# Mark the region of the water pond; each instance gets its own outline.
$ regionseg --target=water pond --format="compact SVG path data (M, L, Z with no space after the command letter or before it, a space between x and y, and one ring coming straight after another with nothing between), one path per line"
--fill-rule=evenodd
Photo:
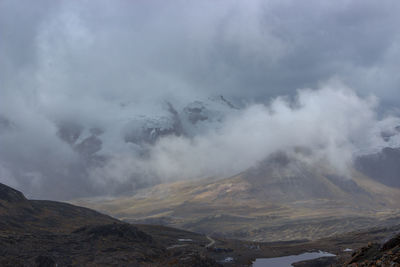
M255 261L252 266L255 267L292 267L292 265L290 264L297 262L306 260L310 260L322 257L331 257L336 256L336 255L325 252L320 251L318 252L309 252L297 255L286 256L282 257L270 258L260 258Z

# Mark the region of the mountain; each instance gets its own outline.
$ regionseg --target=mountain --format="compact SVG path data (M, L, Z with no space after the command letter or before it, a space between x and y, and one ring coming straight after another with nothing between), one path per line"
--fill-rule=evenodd
M159 138L170 135L181 136L194 136L211 129L215 129L219 127L226 117L240 109L221 95L219 96L211 97L203 101L196 100L178 108L169 102L165 102L163 113L160 115L147 116L130 114L126 117L120 118L115 126L121 132L123 140L126 144L132 143L136 145L141 146L148 144L154 144ZM58 137L76 149L78 153L88 156L102 151L102 139L103 129L96 127L89 127L70 120L57 122ZM129 103L121 105L121 113L130 108ZM0 126L2 125L2 121L0 117Z
M361 172L377 181L389 186L400 188L400 148L394 148L386 147L379 152L372 154L362 156L357 158L355 163L355 167Z
M140 190L132 196L115 198L110 200L100 199L82 199L75 202L82 205L95 208L129 222L153 223L162 224L217 236L262 241L269 241L303 239L314 239L378 225L389 225L397 222L400 217L400 190L389 187L374 180L353 169L347 175L339 176L327 165L322 162L312 164L298 156L283 152L279 152L272 155L258 165L232 177L221 179L213 178L156 185L154 187Z
M195 101L191 102L179 109L167 101L165 111L162 116L155 116L151 117L141 116L130 118L124 127L123 133L125 142L129 143L133 143L140 146L144 144L154 144L159 138L170 135L181 136L193 136L198 135L206 131L220 127L225 118L240 109L221 95L216 97L211 97L203 101Z

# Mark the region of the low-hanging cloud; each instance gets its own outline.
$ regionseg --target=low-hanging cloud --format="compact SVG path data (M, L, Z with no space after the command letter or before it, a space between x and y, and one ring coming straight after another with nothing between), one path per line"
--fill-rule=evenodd
M121 192L165 180L185 179L217 175L230 175L243 170L277 150L303 146L313 149L316 158L324 158L339 169L345 170L355 154L397 144L396 135L385 141L381 137L382 131L391 133L398 124L396 109L400 101L398 67L400 56L399 1L313 1L302 2L274 0L236 1L105 1L20 1L0 0L0 58L0 181L13 185L34 197L65 198ZM191 128L188 120L178 121L188 103L218 95L224 95L236 108L218 113L212 123L208 124L200 116L196 127ZM138 144L135 127L145 120L150 121L153 126L164 120L174 125L174 131L160 129L161 138L148 138L144 144Z
M138 171L145 173L151 177L158 177L166 181L214 176L226 176L238 173L265 159L269 155L278 151L289 151L297 147L310 149L314 155L309 159L317 161L325 160L339 172L345 173L351 165L355 156L375 152L386 146L397 146L399 141L398 136L394 137L390 144L383 139L381 133L385 131L393 131L400 123L400 118L388 116L382 119L378 118L377 111L378 103L375 97L362 98L356 95L354 91L339 84L325 86L318 90L305 89L299 90L293 102L283 97L275 98L269 105L258 104L250 105L233 116L226 119L220 128L211 130L204 134L190 138L183 136L169 136L161 138L158 142L149 148L149 156L144 159L127 155L120 155L93 173L93 181L100 181L106 184L105 180L117 181L129 178L131 174Z

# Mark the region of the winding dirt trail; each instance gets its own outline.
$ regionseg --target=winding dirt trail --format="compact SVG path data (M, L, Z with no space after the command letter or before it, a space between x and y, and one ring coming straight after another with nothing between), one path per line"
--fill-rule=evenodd
M214 239L207 235L206 237L209 241L210 239L210 243L206 245L206 248L210 247L214 245L216 241Z

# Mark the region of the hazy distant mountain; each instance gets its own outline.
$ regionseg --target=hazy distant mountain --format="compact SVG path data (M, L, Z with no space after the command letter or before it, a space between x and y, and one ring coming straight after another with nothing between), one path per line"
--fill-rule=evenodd
M131 119L124 128L124 140L139 145L146 143L152 144L161 137L171 135L179 136L183 135L188 136L194 136L208 130L218 128L226 117L239 108L234 105L222 96L211 97L204 101L194 101L185 105L182 109L178 110L172 104L167 102L167 107L164 116L158 117L147 117L143 116Z
M137 145L148 144L152 144L161 137L171 135L182 136L180 135L193 136L208 130L218 128L225 118L225 117L239 109L239 108L222 96L211 97L203 101L192 101L178 110L173 104L166 102L166 106L164 114L160 116L144 116L142 115L134 116L121 122L121 128L123 140L128 143L133 143ZM80 153L93 154L101 150L101 136L104 130L97 128L86 129L87 127L72 121L63 121L57 123L58 129L58 136L64 141L79 148L86 141L85 149L79 151ZM126 108L126 104L122 107ZM1 126L2 120L0 121Z
M360 157L356 159L355 166L359 171L372 178L386 185L400 188L400 148L394 148L386 147L379 152L374 154L366 155Z
M400 190L388 187L354 170L349 173L350 177L339 176L323 163L313 164L289 154L281 152L272 155L263 162L233 177L222 179L210 179L162 184L138 192L131 197L123 197L110 200L82 200L78 203L98 209L128 221L136 221L152 223L159 223L195 231L217 235L254 240L275 240L312 239L381 224L390 224L400 217Z

